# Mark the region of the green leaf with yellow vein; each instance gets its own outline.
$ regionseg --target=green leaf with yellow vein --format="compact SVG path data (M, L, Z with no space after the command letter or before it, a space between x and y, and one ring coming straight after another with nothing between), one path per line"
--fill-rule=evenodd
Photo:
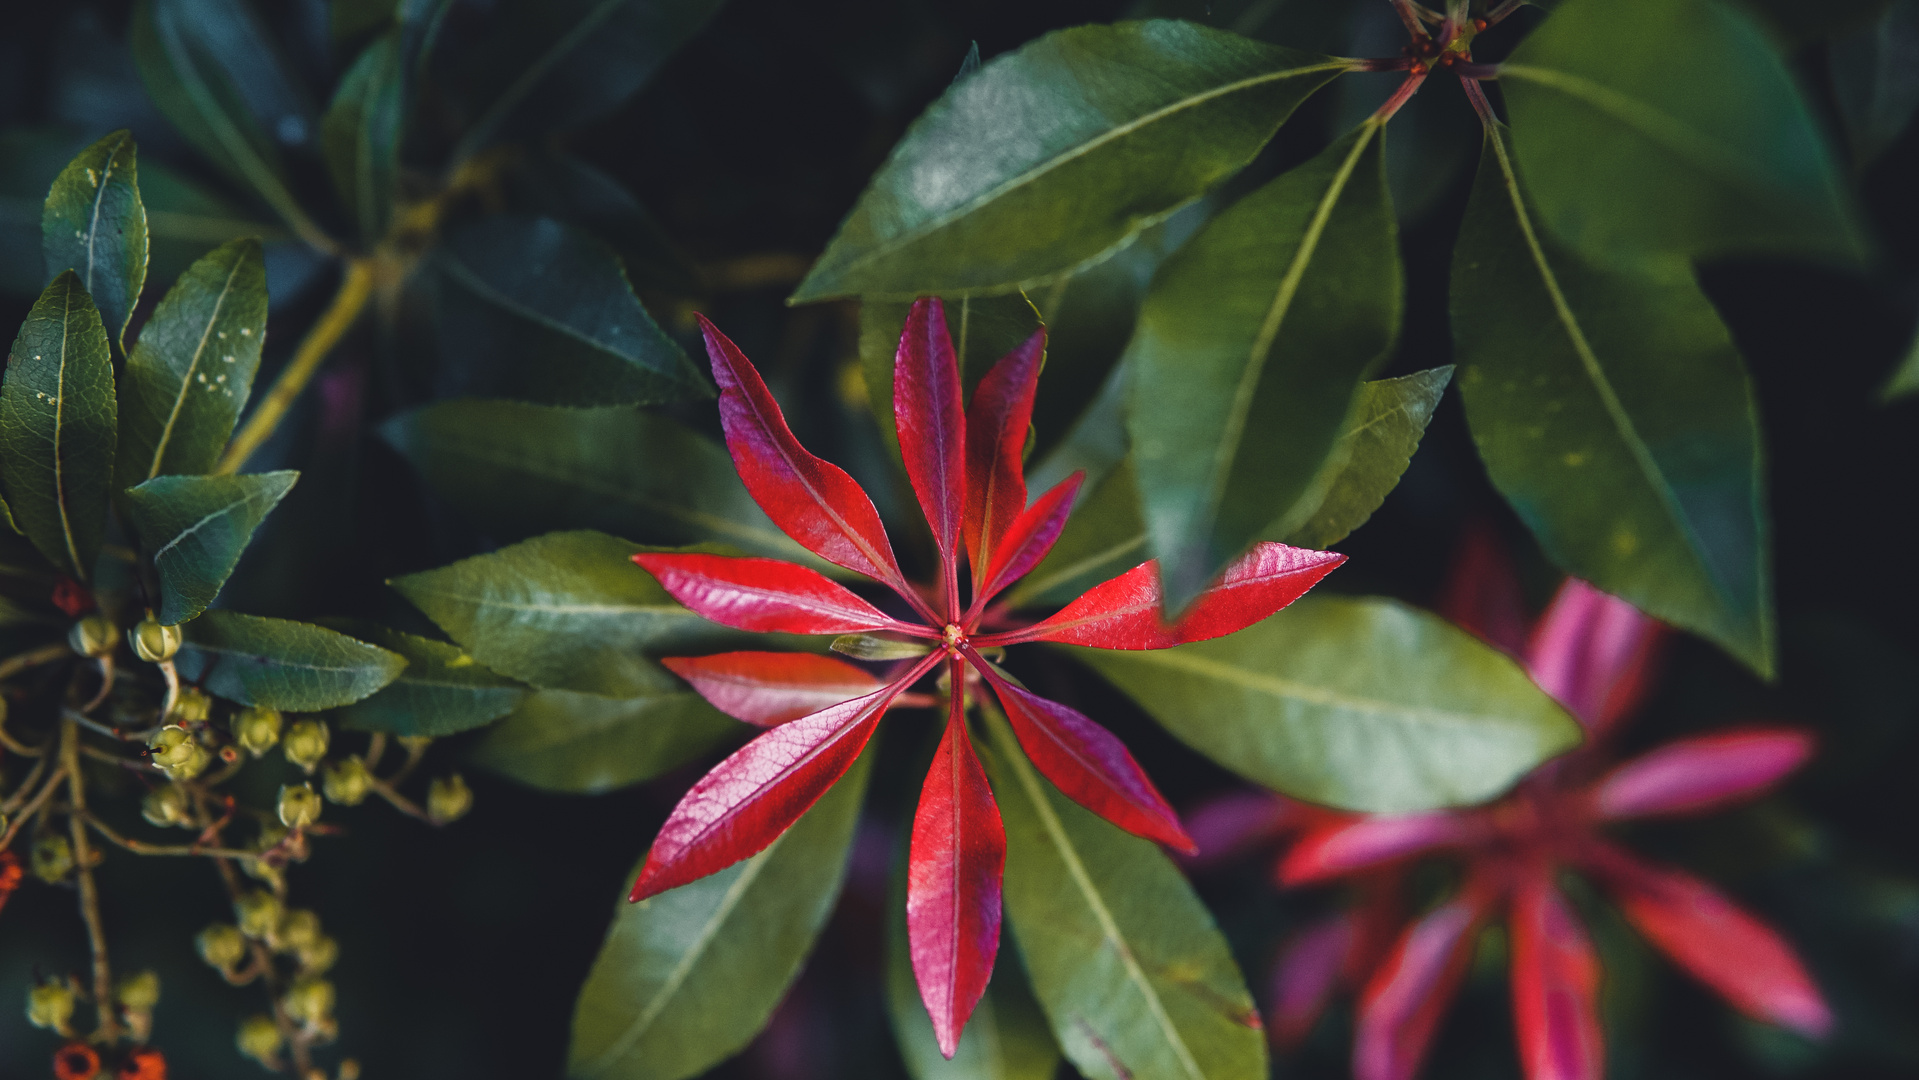
M369 44L343 77L320 126L322 148L336 191L357 221L361 237L372 244L384 236L396 192L398 157L403 113L402 30L396 26Z
M718 749L742 743L753 730L717 711L696 693L681 689L625 699L558 690L536 690L525 696L504 720L488 731L473 751L474 763L536 789L573 794L598 794L652 779Z
M293 487L299 473L290 470L251 475L156 477L124 492L126 514L158 576L160 591L156 616L162 624L175 625L196 617L211 604L241 559L256 528Z
M341 633L306 623L215 610L206 612L185 625L185 643L175 660L181 676L217 696L243 704L306 712L342 707L366 697L392 682L407 665L404 657Z
M135 144L130 132L123 130L107 135L75 157L56 179L46 198L42 218L42 247L48 278L72 268L94 300L112 342L121 342L147 273L149 240L147 216L139 192Z
M360 620L326 620L332 627L402 656L408 663L397 679L374 694L339 711L338 718L344 728L408 736L442 737L482 726L512 712L529 694L522 684L492 672L456 646Z

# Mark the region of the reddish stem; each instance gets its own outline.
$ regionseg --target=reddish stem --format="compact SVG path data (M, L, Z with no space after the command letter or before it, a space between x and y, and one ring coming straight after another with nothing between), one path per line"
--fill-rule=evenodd
M1391 97L1375 112L1373 119L1382 123L1388 120L1416 93L1427 77L1429 71L1416 67L1395 91Z
M1462 73L1460 77L1461 84L1475 111L1489 131L1498 123L1498 119L1483 89L1476 80Z
M1495 25L1524 6L1525 0L1506 0L1486 14L1483 20L1487 26Z

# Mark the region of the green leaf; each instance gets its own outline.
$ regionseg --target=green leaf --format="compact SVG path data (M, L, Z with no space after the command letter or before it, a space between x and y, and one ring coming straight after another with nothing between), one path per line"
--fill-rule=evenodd
M1062 534L1044 560L1007 592L1005 603L1013 608L1056 607L1069 603L1090 588L1150 559L1147 533L1137 494L1137 479L1130 456L1081 495Z
M487 732L473 752L474 763L537 789L572 794L597 794L649 780L739 740L751 730L714 709L695 693L681 690L630 698L613 698L556 690L539 690L527 695L506 719Z
M1265 1080L1268 1074L1266 1043L1258 1012L1220 932L1180 871L1155 844L1119 830L1050 788L1025 759L1004 720L994 718L992 752L984 755L1008 836L1003 903L1035 993L1069 1062L1090 1080L1128 1080L1148 1077L1172 1080Z
M1881 390L1881 399L1888 402L1919 393L1919 334L1915 334L1913 342L1909 347L1904 358L1887 383Z
M1397 378L1367 382L1362 386L1355 412L1331 458L1344 463L1329 480L1327 494L1310 519L1282 539L1293 546L1322 549L1336 543L1364 524L1381 505L1402 477L1452 376L1450 365Z
M338 716L344 728L410 736L442 737L482 726L512 712L528 696L524 686L492 672L456 646L353 619L338 628L363 641L380 646L404 658L408 664L396 679L374 694L341 709Z
M396 191L399 147L403 117L401 31L397 26L368 45L342 79L320 127L322 149L337 192L358 223L362 239L372 244L385 235Z
M361 700L395 680L407 663L404 657L331 630L305 623L211 609L185 625L186 641L176 660L181 675L214 695L243 704L306 712L340 707Z
M1865 24L1830 41L1827 57L1836 103L1845 125L1854 165L1862 167L1878 158L1906 130L1919 106L1919 1L1897 0Z
M53 564L85 582L90 576L105 532L116 431L114 376L107 337L97 309L74 271L68 270L56 277L38 297L13 344L0 389L0 477L17 527Z
M1693 259L1740 254L1797 254L1857 262L1867 248L1828 148L1790 74L1764 30L1728 5L1704 0L1567 0L1501 65L1501 83L1512 117L1515 155L1542 220L1557 237L1587 256L1615 266L1666 256Z
M518 402L464 400L438 403L390 420L382 430L385 438L417 468L435 493L489 533L513 540L555 528L594 528L665 545L719 541L752 553L820 566L824 564L781 532L755 504L738 478L726 448L666 417L627 408L577 410Z
M125 502L130 522L154 566L160 582L160 602L156 616L165 625L181 624L206 610L239 562L258 525L292 488L299 473L289 470L253 475L209 476L160 476L125 491Z
M1257 783L1306 800L1358 811L1395 813L1480 802L1498 794L1539 763L1577 744L1579 726L1508 657L1434 615L1385 599L1308 595L1277 616L1229 637L1149 653L1072 649L1073 654L1121 687L1178 738L1223 766Z
M1501 140L1489 141L1454 257L1452 315L1462 394L1473 435L1493 481L1560 567L1662 619L1703 634L1765 676L1774 669L1775 638L1761 437L1754 396L1741 358L1719 317L1685 266L1617 273L1586 265L1533 226L1528 187L1517 184Z
M735 637L675 603L653 578L630 561L643 547L596 531L553 533L433 570L402 577L389 583L480 663L500 673L544 689L563 689L622 698L682 689L682 684L643 654L696 652Z
M1131 237L1207 191L1248 163L1299 103L1346 68L1345 62L1274 47L1191 23L1160 20L1061 29L987 63L978 73L958 81L918 119L892 153L793 298L798 302L858 294L885 298L1006 292L1048 280L1111 253Z
M110 338L120 343L148 272L148 225L138 186L136 147L130 132L122 130L106 136L83 151L56 178L46 199L42 219L42 246L49 279L67 268L75 271L97 305Z
M565 220L611 245L620 256L635 288L661 290L684 295L699 292L698 276L686 255L636 196L611 175L552 147L521 157L508 175L510 197L529 213Z
M452 396L510 397L550 404L575 406L659 404L713 396L711 388L680 347L662 332L633 292L617 256L599 242L553 220L498 217L461 230L449 239L440 260L439 320L443 355L458 359L443 372L443 391Z
M1402 293L1395 225L1383 171L1381 123L1368 122L1310 161L1277 178L1213 219L1159 269L1126 353L1131 382L1129 426L1142 506L1171 609L1182 608L1226 564L1262 535L1288 533L1306 522L1323 499L1338 462L1331 459L1367 371L1385 357L1396 337Z
M870 752L772 845L752 858L693 883L631 905L622 903L576 1004L567 1075L576 1080L686 1080L735 1054L759 1032L792 982L837 899L871 765Z
M128 487L159 476L203 473L212 470L245 405L260 362L268 311L265 264L260 243L252 238L230 241L196 261L166 294L142 329L129 358L124 381L121 444L117 473L119 486Z
M328 34L334 43L348 42L365 34L384 28L394 22L398 0L332 0L328 5Z

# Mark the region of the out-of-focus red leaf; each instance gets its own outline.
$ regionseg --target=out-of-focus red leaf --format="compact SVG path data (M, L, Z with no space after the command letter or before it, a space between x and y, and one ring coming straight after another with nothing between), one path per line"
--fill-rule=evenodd
M1469 960L1474 933L1482 913L1472 898L1460 898L1434 910L1408 928L1365 988L1360 1001L1354 1052L1354 1080L1411 1080L1423 1060L1439 1020L1450 1003Z
M909 856L907 919L912 967L942 1055L952 1058L965 1025L986 989L996 956L1001 918L1001 884L1006 852L1006 838L987 779L972 749L957 694L943 737L923 786L913 826ZM957 662L953 666L953 686L962 686L963 672Z
M1597 957L1582 925L1544 871L1515 888L1510 921L1512 999L1521 1059L1528 1080L1601 1080L1604 1076L1604 1048L1596 1001L1600 973Z
M1063 530L1084 477L1083 471L1077 471L1043 494L1029 507L1019 513L996 540L986 573L981 576L974 603L976 609L1032 569L1047 555Z
M719 407L728 445L737 471L751 495L777 526L803 546L831 562L886 583L918 606L921 602L905 583L875 508L864 490L845 471L805 450L789 430L778 405L753 366L730 340L702 316L699 320L720 394Z
M1343 555L1262 542L1225 570L1219 583L1199 596L1175 626L1163 623L1162 597L1155 559L1092 588L1054 616L1023 630L976 640L983 645L1042 640L1110 649L1156 649L1228 635L1266 618L1303 595L1347 558Z
M1199 849L1196 854L1180 861L1190 869L1205 869L1236 859L1275 841L1325 812L1265 791L1243 790L1212 797L1192 808L1184 816L1185 828Z
M808 568L772 559L674 553L639 553L632 560L656 578L669 595L696 613L719 624L750 631L807 634L840 634L882 629L928 636L927 628L893 619L841 585Z
M1811 735L1797 730L1748 728L1672 742L1617 767L1593 787L1593 811L1606 818L1624 818L1703 811L1762 793L1805 763L1814 751Z
M1043 329L999 360L977 384L967 415L967 494L965 540L976 580L990 577L984 569L996 561L1001 541L1026 506L1027 495L1022 460L1045 342Z
M1473 519L1463 530L1436 610L1445 618L1499 649L1517 657L1526 644L1528 618L1522 589L1506 546L1495 529L1483 519Z
M962 522L968 508L967 479L966 419L959 368L939 299L916 300L908 313L896 355L894 382L894 415L905 468L936 542L942 564L942 582L949 621L959 615L955 569L960 553Z
M1198 850L1179 822L1177 816L1121 742L1107 730L1079 712L1015 686L974 653L974 665L987 677L1004 708L1018 741L1037 769L1069 798L1125 830L1191 855Z
M729 716L760 727L770 727L794 720L877 690L881 681L865 670L836 658L803 653L741 651L698 657L662 658L661 664L690 683L705 700Z
M1607 730L1611 724L1637 707L1649 685L1649 678L1664 626L1622 601L1584 582L1568 578L1535 628L1527 648L1527 665L1535 682L1561 703L1595 736Z
M1297 885L1339 877L1446 845L1459 843L1471 837L1471 826L1465 816L1446 811L1394 815L1369 815L1308 831L1289 851L1278 866L1277 877L1282 885Z
M1276 966L1272 986L1272 1007L1269 1027L1275 1044L1285 1049L1296 1049L1310 1034L1338 985L1357 935L1352 914L1340 912L1307 926L1288 942Z

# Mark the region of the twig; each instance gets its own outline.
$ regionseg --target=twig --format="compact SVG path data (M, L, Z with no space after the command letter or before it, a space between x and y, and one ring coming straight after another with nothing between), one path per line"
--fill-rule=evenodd
M75 655L65 642L55 642L0 661L0 680L7 679L29 668Z
M14 793L0 804L0 815L12 814L18 809L18 805L29 797L28 793L45 770L52 758L42 755L35 763Z
M197 843L182 845L157 845L129 838L120 834L90 812L81 812L78 816L103 837L117 846L135 854L157 856L200 856L214 858L247 859L256 858L256 853L235 849L203 846Z
M68 772L63 762L47 779L38 793L24 806L19 811L0 838L0 850L6 850L10 845L26 821L30 820L51 797Z
M4 723L0 721L0 746L4 746L6 750L21 757L36 758L42 757L47 753L48 745L42 745L37 747L29 746L19 741L5 730Z
M103 724L88 717L82 712L72 709L62 709L63 719L99 734L124 742L143 742L149 736L149 732L139 732L127 731Z
M113 985L106 938L100 913L98 889L92 871L93 861L85 823L86 811L84 778L79 765L80 730L78 725L70 719L63 723L61 735L61 760L67 775L71 808L68 816L82 916L87 928L91 948L94 1000L97 1017L96 1041L111 1041L119 1035L119 1023L113 1007Z
M400 811L430 824L439 824L419 805L396 791L389 782L376 779L370 782L369 790L380 796Z
M1472 78L1462 75L1460 81L1466 95L1488 132L1492 132L1498 123L1498 118L1482 87Z

